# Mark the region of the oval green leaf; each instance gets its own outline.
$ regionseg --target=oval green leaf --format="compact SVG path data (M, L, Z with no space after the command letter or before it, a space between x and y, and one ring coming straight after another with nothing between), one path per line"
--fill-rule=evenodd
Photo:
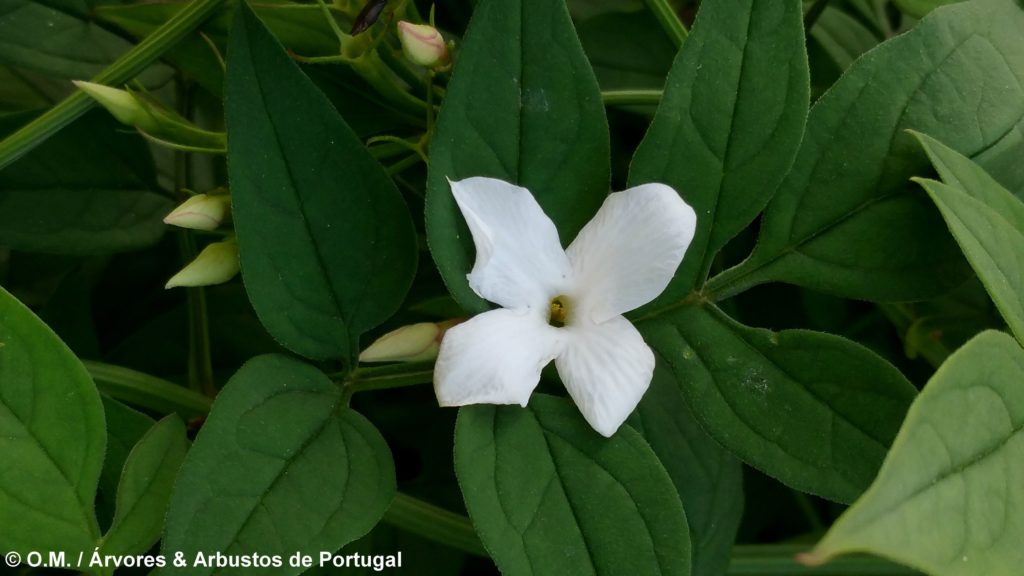
M628 423L643 435L671 477L685 509L692 543L692 575L697 576L719 576L726 573L744 507L742 464L701 429L668 368L658 364L650 386Z
M317 369L288 357L267 354L249 361L235 374L220 393L207 420L187 456L179 474L169 508L162 548L167 557L182 551L191 565L185 568L167 567L164 573L197 575L247 573L246 569L226 570L191 564L197 553L235 555L256 554L289 556L299 551L316 556L320 551L334 551L369 532L386 511L395 493L395 473L388 445L369 421L348 408L339 388ZM259 571L263 574L299 574L303 568L284 566Z
M879 301L919 300L943 293L962 283L968 273L966 263L949 237L933 204L907 179L928 170L927 160L906 128L926 132L968 153L1012 191L1024 194L1024 165L1019 160L1024 151L1024 10L1015 0L977 0L937 9L908 32L878 46L854 63L838 82L811 110L806 135L794 165L767 209L757 247L749 260L711 281L712 290L725 296L766 281L783 281L847 297Z
M918 133L919 139L945 183L928 180L919 181L935 202L975 271L1014 334L1024 344L1024 203L1001 185L973 161L931 137Z
M630 186L654 181L672 185L697 212L697 233L675 278L656 303L676 300L704 281L712 259L723 245L747 226L765 207L796 155L804 129L809 105L809 75L802 20L802 5L798 0L763 2L748 0L705 2L669 74L661 103L649 130L633 158L629 178Z
M872 552L937 576L1017 576L1024 565L1024 523L1024 406L1024 350L1005 333L985 331L949 357L915 401L883 467L870 490L841 517L805 561L817 564L848 552Z
M690 544L685 514L670 477L640 434L625 425L610 440L600 436L587 425L573 405L566 400L534 393L528 408L483 405L461 408L455 434L455 467L467 508L485 546L504 575L574 575L653 574L687 576L690 572Z
M92 550L100 534L93 505L104 457L106 437L101 400L86 370L72 353L49 328L4 289L0 287L0 451L5 461L0 469L0 550L20 553L62 551L70 558Z
M101 527L108 528L114 518L119 482L127 459L134 446L156 423L152 418L105 395L101 395L105 416L107 435L106 453L99 482L95 508Z
M177 415L170 415L157 423L142 437L129 454L124 466L118 489L115 515L110 529L104 537L100 547L101 554L114 556L142 554L148 551L159 539L175 479L188 448L185 425Z
M229 44L225 103L228 131L228 162L235 228L239 243L243 281L255 311L270 334L288 349L311 358L354 360L360 335L396 312L411 284L416 265L417 252L414 228L407 207L393 182L314 84L306 77L245 3L239 7Z
M671 371L663 364L656 365L650 386L629 422L644 438L669 473L685 509L692 545L692 572L694 576L716 576L725 573L743 514L743 468L739 461L701 429L693 413L687 405Z
M851 502L865 490L875 476L915 394L915 389L896 368L863 346L837 336L804 330L788 330L776 333L742 326L711 305L678 308L664 320L643 322L639 327L661 363L669 368L694 414L713 438L744 461L796 489L841 502Z
M609 136L600 91L562 0L483 0L478 2L441 109L432 143L426 209L428 241L434 259L454 299L469 312L482 312L489 306L470 289L466 276L473 264L474 250L468 229L454 201L448 182L474 176L499 178L528 188L557 226L563 245L568 244L596 211L609 191Z
M140 249L156 243L167 228L162 219L174 206L167 198L154 192L155 173L151 154L139 136L128 133L104 111L96 111L81 118L14 163L0 171L0 243L14 249L33 252L78 255L92 255ZM10 132L29 118L26 114L0 119L0 133Z

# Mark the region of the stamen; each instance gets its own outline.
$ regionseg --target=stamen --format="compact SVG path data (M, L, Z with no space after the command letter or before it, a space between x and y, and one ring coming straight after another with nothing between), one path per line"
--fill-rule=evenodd
M564 327L567 321L569 313L569 301L567 297L563 295L559 295L552 299L550 303L549 316L548 320L550 325L556 327Z

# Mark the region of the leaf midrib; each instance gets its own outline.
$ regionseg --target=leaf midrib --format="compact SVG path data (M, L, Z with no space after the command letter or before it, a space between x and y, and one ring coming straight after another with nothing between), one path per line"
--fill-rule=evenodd
M348 323L344 321L344 310L339 299L338 292L333 280L327 271L326 261L311 227L305 203L296 186L296 181L282 143L279 130L273 114L267 113L266 118L274 136L277 149L281 151L281 155L290 186L288 188L300 212L303 229L310 240L317 266L317 271L324 281L328 289L331 303L337 314L336 318L346 334L346 346L353 339L349 329ZM248 39L252 31L248 30L246 34L248 62L258 89L256 93L264 110L270 110L266 103L263 77L253 59L252 42Z
M233 546L239 543L237 538L248 526L258 508L265 505L265 499L285 476L287 471L298 458L304 454L305 450L317 440L335 419L342 400L340 395L335 396L314 390L291 390L279 392L264 399L258 404L249 409L253 409L285 394L297 393L309 393L321 396L334 396L330 410L324 420L300 445L290 457L281 458L282 462L271 481L255 500L246 517L223 546L224 551L228 551Z
M77 529L85 527L91 538L95 539L99 537L93 524L89 520L87 511L92 509L91 504L87 505L82 498L78 484L74 483L58 463L47 447L43 445L23 420L4 402L0 401L0 405L22 429L27 437L31 439L45 457L47 461L66 483L79 505L80 518L85 521L84 525L76 525ZM33 506L26 506L37 511L41 511L52 518L59 518ZM65 523L72 524L66 519L60 519ZM10 495L9 491L4 492Z
M1024 434L1024 423L1012 428L1007 436L975 453L972 457L964 462L952 465L903 497L898 505L885 508L879 513L860 521L861 526L878 522L902 509L912 500L925 495L940 484L958 477L969 469L998 454L1013 440L1019 435ZM978 384L961 390L965 391L974 388L982 388L991 391L1005 403L1005 399L1002 393L991 386L986 384Z

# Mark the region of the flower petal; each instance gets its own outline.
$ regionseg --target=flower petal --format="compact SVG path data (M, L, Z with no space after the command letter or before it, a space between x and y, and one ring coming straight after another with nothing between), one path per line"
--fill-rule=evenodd
M650 302L664 290L674 275L694 236L696 224L696 213L671 187L661 184L646 184L610 195L592 220L585 226L567 250L579 285L586 287L586 292L577 295L581 310L592 322L600 323Z
M435 392L440 406L457 406L482 403L526 405L533 390L538 384L542 368L558 355L562 338L558 330L548 325L541 315L520 310L496 309L481 314L448 330L442 341L434 372Z
M602 435L610 437L634 410L651 382L655 363L654 355L634 326L622 316L617 316L601 324L567 327L563 329L568 333L564 351L556 359L557 369L569 393L589 424Z
M556 228L528 190L497 179L475 177L455 182L450 182L453 194L469 226L477 251L474 267L468 276L470 286L480 296L503 307L514 308L523 307L546 308L551 298L564 292L570 277L572 268L559 240Z

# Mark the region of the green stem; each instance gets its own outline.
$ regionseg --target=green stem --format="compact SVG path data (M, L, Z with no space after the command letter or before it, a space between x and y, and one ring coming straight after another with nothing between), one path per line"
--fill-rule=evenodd
M116 399L164 414L176 412L185 417L190 417L204 415L209 412L212 402L210 398L168 381L127 368L95 361L84 360L83 363L96 383L100 391Z
M936 369L953 353L940 340L924 339L915 339L912 343L907 340L913 337L910 330L919 319L911 310L907 304L893 304L879 303L877 305L880 312L893 326L899 334L908 353L914 351L926 360ZM842 335L849 336L848 332Z
M380 135L369 138L366 142L366 146L370 147L376 144L385 143L390 143L405 147L405 149L414 153L420 157L424 162L428 162L428 158L424 152L421 141L416 142L412 142L396 136L388 135Z
M213 375L206 292L204 287L191 287L186 290L189 332L188 337L188 359L189 387L212 397L216 395ZM180 150L175 153L175 184L178 191L191 189L193 178L190 153ZM182 119L191 120L191 91L186 81L179 77L177 99ZM181 230L180 246L183 263L191 262L197 255L195 236L190 230Z
M707 282L703 291L714 302L725 300L770 280L763 273L765 266L775 259L765 262L760 259L755 260L756 252L742 262L713 277Z
M339 43L339 50L346 40L346 36L340 28L329 7L323 0L316 0L324 16L335 35Z
M822 14L830 1L828 0L816 0L806 13L804 17L804 26L805 30L811 30L811 29Z
M411 87L416 87L422 85L422 78L418 72L405 58L401 51L397 51L389 45L386 44L378 47L378 52L383 62L389 66L394 73Z
M807 520L812 531L817 532L823 532L826 528L814 507L813 503L808 495L802 492L796 490L792 490L793 497L798 507Z
M390 508L383 517L383 521L397 527L428 539L474 555L487 556L485 551L470 521L467 517L452 512L402 493L397 493Z
M603 102L605 106L622 105L652 105L656 106L660 103L663 93L661 90L616 90L614 91L603 91L601 94Z
M659 22L670 39L677 48L681 47L688 35L687 29L667 0L645 0L646 5Z
M891 38L895 32L893 29L892 25L886 12L887 3L883 2L871 2L870 4L874 6L876 19L881 27L885 38Z
M189 388L195 391L204 393L211 397L216 394L212 366L207 308L206 292L203 287L186 288L186 303L188 322L188 380ZM179 235L179 251L185 265L197 256L194 234L189 230L180 230Z
M433 379L433 363L417 362L416 363L398 364L380 367L358 368L350 373L345 379L343 384L350 393L412 386L431 383Z
M426 100L427 105L426 118L426 129L425 138L428 143L432 141L435 117L435 112L433 99L434 93L434 85L435 73L432 69L428 74L426 80L426 87L427 91Z
M194 379L200 391L210 397L215 396L217 391L215 385L213 373L206 290L202 287L187 288L187 301L189 316L190 343L189 358L189 364L190 380Z
M421 156L416 154L411 154L405 158L396 162L387 168L387 171L390 176L395 176L417 164L423 160Z
M406 155L409 151L408 142L401 144L389 141L382 142L367 142L367 146L370 152L377 161L382 163L395 158Z
M731 576L749 575L764 576L911 576L919 573L909 568L878 558L858 555L839 557L822 566L814 567L806 567L797 562L794 557L799 553L810 551L806 546L780 545L746 545L734 547L732 556L726 575Z
M106 85L119 85L127 82L136 76L184 37L195 30L223 0L193 0L189 4L133 48L124 54L90 81ZM93 99L81 91L76 91L61 102L16 132L0 142L0 169L4 168L40 144L53 134L82 115L96 103Z

